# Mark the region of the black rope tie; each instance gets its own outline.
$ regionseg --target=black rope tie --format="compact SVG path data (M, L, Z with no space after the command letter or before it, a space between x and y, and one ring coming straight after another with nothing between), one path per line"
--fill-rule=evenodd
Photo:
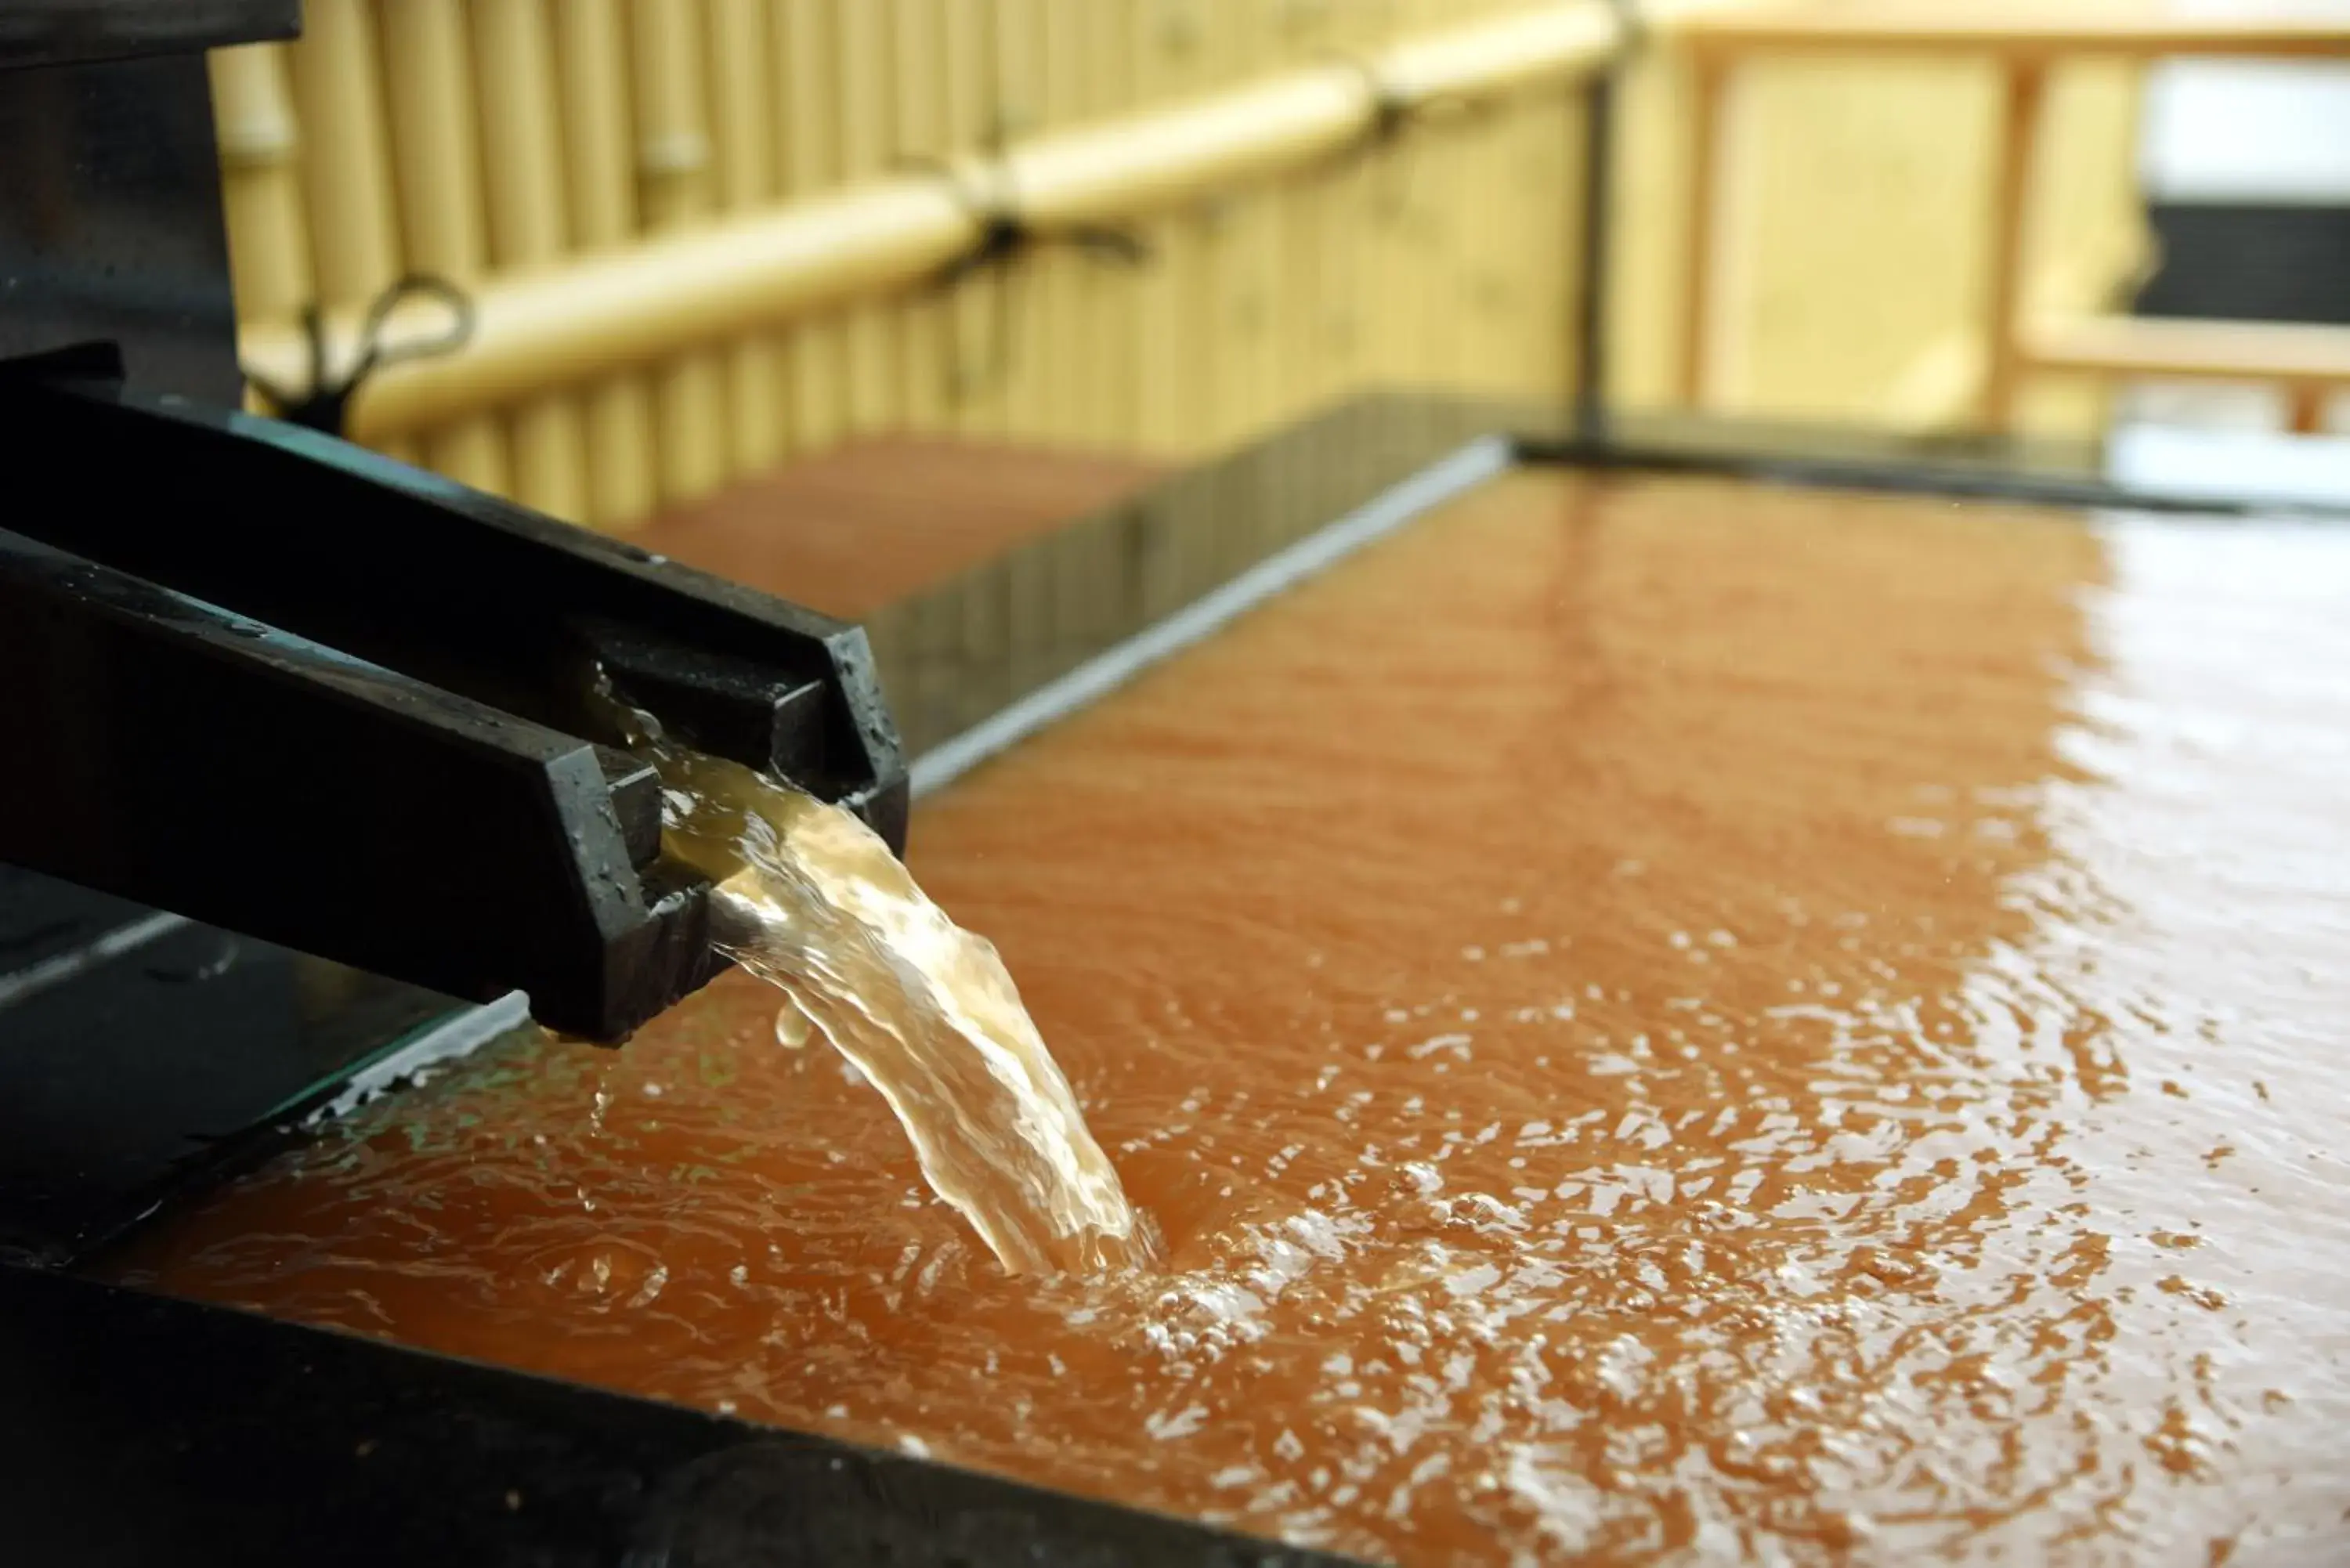
M1445 110L1457 119L1467 119L1487 106L1470 95L1452 92L1416 102L1395 86L1370 58L1354 53L1330 56L1331 63L1357 75L1372 110L1363 133L1339 153L1343 162L1368 160L1406 142L1407 132ZM1416 161L1409 151L1390 162L1386 188L1378 194L1377 210L1382 222L1392 224L1406 213Z
M278 411L279 420L339 437L346 433L350 403L371 375L389 365L454 353L472 338L475 317L473 300L454 284L438 275L419 274L400 277L373 300L361 324L358 356L346 374L333 378L327 368L328 346L323 310L315 301L305 307L300 320L307 341L309 377L307 389L297 394L246 369L244 377ZM394 348L386 347L382 337L392 312L411 297L439 302L451 311L451 325L444 333Z
M1014 335L1014 263L1045 246L1066 247L1102 262L1133 268L1149 265L1155 255L1148 243L1133 231L1114 225L1082 223L1047 227L1035 224L1019 211L999 147L994 161L986 167L993 175L993 189L983 188L971 169L927 160L909 162L908 167L937 176L978 230L972 244L931 275L931 290L951 300L966 282L983 273L993 276L993 344L979 374L969 373L958 315L950 311L942 371L951 404L960 408L981 392L1001 386L1008 376Z

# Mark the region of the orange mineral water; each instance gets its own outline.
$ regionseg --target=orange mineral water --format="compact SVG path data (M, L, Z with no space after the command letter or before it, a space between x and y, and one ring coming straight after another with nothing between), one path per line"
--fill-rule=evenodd
M830 1051L778 1044L773 989L733 974L612 1054L519 1037L359 1116L144 1238L114 1269L156 1287L856 1439L1405 1564L1711 1562L2319 1563L2350 1555L2350 534L1526 471L1451 504L949 789L917 813L911 867L945 911L993 941L1118 1181L1164 1240L1155 1263L1013 1273L924 1177L888 1101Z

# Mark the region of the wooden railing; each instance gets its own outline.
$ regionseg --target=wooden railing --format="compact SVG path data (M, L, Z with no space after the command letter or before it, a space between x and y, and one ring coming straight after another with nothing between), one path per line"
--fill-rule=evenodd
M1958 55L1997 62L2003 93L1995 150L1996 192L1986 235L1990 283L1983 317L1985 352L1975 415L1982 429L2002 432L2014 428L2019 386L2030 375L2061 373L2104 379L2172 378L2267 383L2284 389L2296 430L2317 429L2328 394L2350 383L2350 329L2154 319L2097 315L2035 318L2025 302L2033 239L2027 220L2040 157L2049 71L2061 62L2089 56L2146 60L2179 56L2350 57L2350 21L2263 16L2190 19L2156 10L2090 11L2011 0L1928 0L1902 6L1810 5L1694 12L1677 20L1672 36L1690 52L1694 78L1692 166L1679 392L1684 404L1698 408L1710 400L1719 330L1721 173L1723 106L1738 67L1762 56L1835 52Z

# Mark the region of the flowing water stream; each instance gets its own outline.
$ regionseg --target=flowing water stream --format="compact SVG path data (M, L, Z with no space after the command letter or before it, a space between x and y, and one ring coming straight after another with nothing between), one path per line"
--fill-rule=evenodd
M798 1047L814 1026L884 1097L908 1134L932 1189L961 1212L1007 1270L1016 1273L1090 1272L1146 1261L1156 1249L1148 1220L1129 1202L992 943L959 927L931 901L877 834L855 815L734 763L668 742L653 732L639 741L663 777L665 847L713 879L712 909L720 950L785 994L775 1028L779 1045Z

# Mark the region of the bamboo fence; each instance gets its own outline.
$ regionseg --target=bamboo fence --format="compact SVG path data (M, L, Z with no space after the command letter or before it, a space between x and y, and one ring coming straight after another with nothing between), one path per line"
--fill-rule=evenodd
M1597 0L305 0L302 39L219 53L213 69L244 358L272 384L302 385L305 306L324 306L338 362L348 360L366 306L403 273L440 274L473 296L477 325L463 348L380 371L352 404L353 438L561 516L613 528L858 432L913 429L1200 456L1372 383L1431 385L1554 400L1569 388L1581 88L1617 46L1615 15ZM947 275L1010 216L1029 228L1018 253ZM442 311L395 312L389 340L442 329Z

